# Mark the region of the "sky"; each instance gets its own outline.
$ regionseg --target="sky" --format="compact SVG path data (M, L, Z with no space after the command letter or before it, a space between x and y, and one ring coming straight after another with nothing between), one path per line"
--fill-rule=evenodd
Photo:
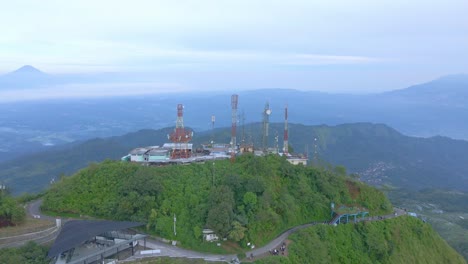
M343 1L339 0L289 1L261 0L195 0L163 1L153 0L113 1L104 0L56 1L17 0L3 2L0 11L0 75L27 64L51 74L138 73L134 76L154 76L150 83L168 83L181 90L193 91L258 89L263 88L288 88L336 93L371 93L404 88L449 74L468 73L468 0L380 0Z

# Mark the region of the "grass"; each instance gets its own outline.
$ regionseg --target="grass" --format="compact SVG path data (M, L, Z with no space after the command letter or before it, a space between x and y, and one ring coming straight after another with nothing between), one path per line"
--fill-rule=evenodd
M17 226L5 227L0 229L0 237L6 237L13 236L30 233L36 232L55 226L55 223L48 221L40 219L26 218L23 224Z
M55 217L69 218L76 219L96 219L93 217L88 216L84 215L81 215L77 213L73 213L57 212L46 210L41 210L42 213L48 216Z
M459 206L455 203L450 203L448 200L444 202L444 196L439 196L440 204L433 201L429 202L415 198L394 198L392 202L397 206L405 208L410 212L414 212L421 218L430 223L439 235L452 247L468 261L468 225L466 224L468 221L468 213L464 206ZM390 193L390 199L392 199L392 195ZM451 212L447 212L448 209Z

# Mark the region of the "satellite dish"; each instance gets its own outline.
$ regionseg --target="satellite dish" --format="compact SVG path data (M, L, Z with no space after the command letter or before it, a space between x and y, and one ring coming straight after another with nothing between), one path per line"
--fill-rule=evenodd
M268 115L272 114L271 113L271 109L268 109L264 112Z

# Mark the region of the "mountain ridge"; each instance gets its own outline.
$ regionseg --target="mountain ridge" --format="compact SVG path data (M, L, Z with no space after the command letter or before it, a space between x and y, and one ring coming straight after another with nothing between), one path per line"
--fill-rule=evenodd
M311 161L325 166L329 163L346 166L350 173L358 173L363 181L376 185L388 184L413 189L435 187L468 191L468 175L464 174L468 169L468 142L443 137L419 138L406 136L383 124L362 123L333 126L324 125L311 126L289 123L289 141L295 152L302 153L307 150ZM99 138L64 146L53 148L47 152L43 152L0 163L0 178L18 194L24 191L39 191L46 186L53 177L57 179L64 174L71 174L93 162L97 162L107 159L119 159L134 148L143 146L160 145L167 141L167 135L174 128L166 128L157 130L148 129L109 138ZM261 146L261 123L252 123L245 126L246 141ZM214 142L230 142L230 128L217 128L214 132ZM193 143L195 147L212 140L211 131L195 132ZM284 128L283 123L273 123L269 126L272 135L278 130L280 134ZM313 157L314 149L314 138L317 138L317 157ZM269 136L269 146L275 146L274 135Z

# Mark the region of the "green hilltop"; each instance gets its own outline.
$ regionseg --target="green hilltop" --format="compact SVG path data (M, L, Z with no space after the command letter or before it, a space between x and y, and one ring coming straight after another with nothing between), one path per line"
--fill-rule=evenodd
M262 245L290 227L314 221L330 220L331 211L329 203L342 204L355 204L367 208L371 215L387 214L394 209L383 193L373 188L347 177L341 168L335 171L308 167L291 165L286 159L273 155L258 157L251 155L241 155L234 164L227 160L198 164L158 167L149 167L136 164L111 161L91 165L71 177L64 177L49 189L44 198L43 209L59 213L69 213L109 219L140 221L147 223L148 231L165 238L180 241L183 246L199 249L202 241L202 230L207 227L214 230L222 237L226 237L244 247L249 242ZM173 219L175 213L177 220L177 235L173 231Z
M234 163L227 160L197 164L157 167L151 167L130 163L111 161L93 164L70 177L63 177L48 190L44 197L43 209L58 214L68 214L109 219L141 221L147 223L145 231L164 238L178 241L184 248L221 253L238 253L247 250L247 242L262 246L285 230L298 225L315 221L330 220L330 203L353 205L367 208L372 216L390 214L394 209L382 192L348 177L342 167L332 168L323 168L290 164L286 159L273 155L258 157L248 154L238 157ZM302 230L292 235L287 257L273 256L262 259L261 263L467 263L436 234L429 225L415 218L399 217L390 220L333 226L319 225ZM227 237L228 241L221 241L222 247L217 247L215 243L203 242L202 233L203 228L212 228L222 237ZM174 213L177 219L177 233L174 235L173 224Z

